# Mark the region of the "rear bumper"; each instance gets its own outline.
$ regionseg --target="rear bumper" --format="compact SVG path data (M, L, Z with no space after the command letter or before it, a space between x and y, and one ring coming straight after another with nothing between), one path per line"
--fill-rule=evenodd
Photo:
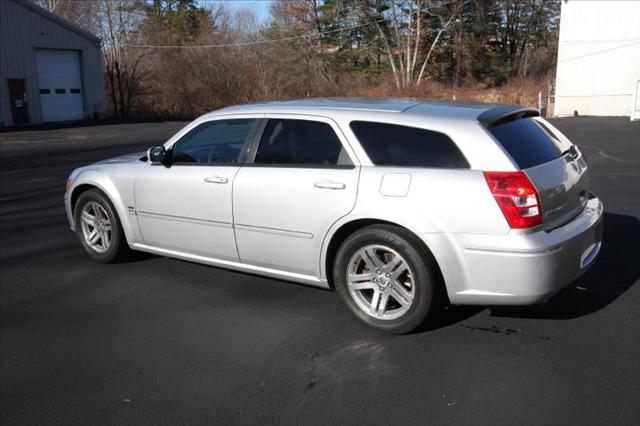
M593 263L601 249L603 226L602 220L603 208L601 201L595 196L590 199L582 212L570 222L561 227L549 232L541 231L530 234L510 235L482 235L456 234L450 241L456 244L461 273L458 282L453 283L447 282L447 289L451 303L457 304L508 305L525 305L545 302L555 293L582 275Z

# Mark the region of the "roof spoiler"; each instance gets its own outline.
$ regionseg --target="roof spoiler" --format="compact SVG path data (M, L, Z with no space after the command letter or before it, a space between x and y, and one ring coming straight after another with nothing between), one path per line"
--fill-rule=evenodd
M499 107L492 108L481 113L476 119L487 128L491 128L503 123L529 117L539 116L538 110L529 107L513 106L497 106Z

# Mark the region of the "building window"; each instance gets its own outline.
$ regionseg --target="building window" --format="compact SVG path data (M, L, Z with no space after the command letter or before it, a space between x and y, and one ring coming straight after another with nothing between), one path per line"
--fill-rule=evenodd
M62 88L56 88L55 91L56 94L64 94L66 93L66 89Z
M51 92L51 90L49 89L40 89L40 94L50 94Z

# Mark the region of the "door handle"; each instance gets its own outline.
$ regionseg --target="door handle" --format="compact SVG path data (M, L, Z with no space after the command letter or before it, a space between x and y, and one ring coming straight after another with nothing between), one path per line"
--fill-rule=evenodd
M224 184L228 183L228 179L224 177L216 176L212 176L214 177L208 177L204 178L204 182L209 183L220 184Z
M329 189L338 190L345 189L346 185L343 183L328 181L320 181L322 182L318 182L314 183L314 187L324 189Z

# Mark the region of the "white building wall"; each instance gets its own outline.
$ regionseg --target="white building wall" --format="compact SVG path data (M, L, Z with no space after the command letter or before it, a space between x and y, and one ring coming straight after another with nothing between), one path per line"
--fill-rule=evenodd
M580 115L618 116L630 116L633 102L634 87L640 76L640 0L562 0L554 114L558 116L573 115L575 110Z

